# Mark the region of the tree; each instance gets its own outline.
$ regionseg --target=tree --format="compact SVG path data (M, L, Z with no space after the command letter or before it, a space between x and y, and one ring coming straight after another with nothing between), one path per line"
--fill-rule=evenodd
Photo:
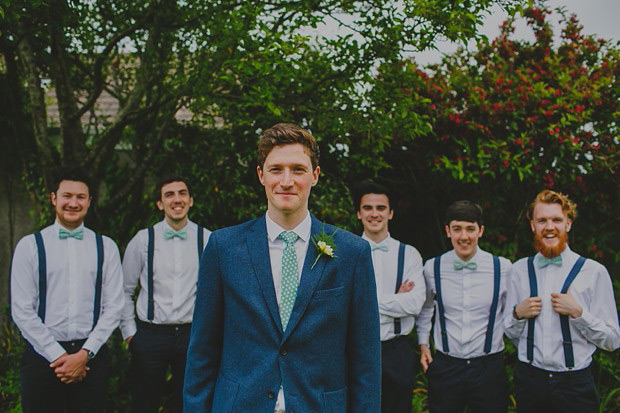
M214 144L224 151L221 156L248 161L248 150L256 140L256 130L282 119L304 122L319 133L322 127L337 135L343 133L343 125L334 126L338 116L325 116L325 122L308 115L338 111L356 99L356 88L378 63L397 60L403 50L431 48L438 35L454 40L472 38L485 10L498 2L515 11L518 1L483 0L458 4L448 0L424 0L397 2L334 1L182 2L167 0L136 2L122 0L82 2L60 0L4 1L0 4L5 13L0 23L0 49L5 62L6 89L13 103L7 144L14 150L44 221L47 200L57 168L77 164L88 167L99 186L94 192L98 196L89 224L124 241L136 226L116 226L120 221L139 220L149 179L161 171L169 160L161 156L163 149L177 147L186 135L205 134L212 141L227 135L233 139L229 146ZM314 40L303 32L329 21L342 26L347 33ZM54 91L59 113L59 126L51 129L46 112L44 83ZM113 117L100 117L97 102L104 92L118 101L119 112ZM181 125L174 116L183 107L194 113L193 122Z
M485 236L498 252L513 257L524 256L531 251L531 238L524 214L527 204L540 189L551 188L567 193L579 203L581 216L571 243L613 269L620 261L613 243L618 233L618 172L620 161L618 150L618 84L620 51L618 44L582 34L577 18L562 13L560 44L553 46L551 27L545 18L551 11L533 7L524 14L536 37L536 43L510 39L514 21L505 22L499 37L491 42L480 42L476 52L460 51L424 71L411 61L383 65L368 99L372 103L364 113L368 120L360 133L370 133L370 138L351 140L351 151L357 156L372 156L382 161L375 164L375 175L386 174L395 186L410 194L409 199L427 199L428 205L444 205L459 197L471 197L492 210ZM440 216L429 207L431 221L440 222ZM411 122L427 125L426 129L409 126ZM441 249L439 243L432 248L438 253Z

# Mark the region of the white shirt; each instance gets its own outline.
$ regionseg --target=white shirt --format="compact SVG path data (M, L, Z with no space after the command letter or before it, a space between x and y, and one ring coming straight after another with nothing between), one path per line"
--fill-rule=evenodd
M379 249L375 249L371 251L377 291L380 317L380 333L382 342L396 337L394 330L394 318L400 318L401 326L401 335L407 335L412 331L415 324L415 317L419 314L426 297L426 288L423 273L423 264L422 257L416 249L408 244L405 248L403 277L402 282L409 281L414 281L414 288L406 293L395 293L400 242L389 235L383 242L387 242L388 252ZM362 238L368 240L367 234L363 234Z
M83 240L73 238L59 239L60 224L56 222L41 231L46 256L47 286L45 320L44 324L38 315L39 299L39 264L38 251L34 234L23 237L17 244L13 258L11 274L11 305L12 317L25 339L32 345L36 352L51 362L66 352L58 341L70 341L88 338L83 346L96 354L118 325L123 302L122 289L122 271L119 252L115 243L108 237L103 236L104 257L102 279L101 312L96 327L92 330L97 269L97 252L95 232L83 226Z
M281 300L282 259L283 251L286 245L284 241L278 237L285 230L271 219L266 213L266 221L269 252L272 274L278 305L279 307ZM306 255L311 231L311 219L308 211L307 217L292 230L299 236L295 243L295 248L298 267L298 284L301 278L301 273ZM274 411L275 413L285 413L285 401L283 388L280 387Z
M574 361L574 369L579 370L589 366L596 346L611 352L620 347L620 329L613 292L613 288L609 274L605 267L593 260L587 259L579 274L575 278L568 290L583 308L582 316L574 319L569 316L569 323L573 345ZM555 371L568 371L565 363L562 334L559 314L553 311L551 304L551 293L560 293L563 283L579 256L567 247L561 254L562 266L549 265L544 268L538 268L537 261L541 254L536 254L534 265L537 280L538 296L542 298L542 310L535 320L533 365L544 370ZM517 347L519 360L528 363L527 352L527 319L517 320L512 316L512 308L530 296L530 291L527 264L527 258L523 258L513 265L507 304L508 311L505 316L506 335L512 339Z
M123 339L136 334L133 297L136 286L140 284L140 290L135 308L139 319L145 322L151 322L155 324L183 324L192 322L197 284L199 263L197 240L198 225L188 220L186 227L187 239L176 237L165 239L164 234L166 229L173 230L164 220L154 225L153 285L154 317L152 321L148 319L148 229L142 229L130 240L123 258L124 288L125 302L120 325ZM204 229L204 246L208 241L211 231Z
M449 353L444 350L442 340L438 308L434 302L436 291L434 273L434 258L426 261L424 269L427 291L427 298L417 322L418 343L428 345L433 309L437 307L434 325L434 341L437 350L454 357L466 359L483 356L494 290L494 270L492 254L478 248L475 254L469 261L477 264L477 270L466 269L454 270L454 260L460 260L453 249L442 256L440 265L442 298L445 314ZM493 331L493 336L490 354L502 351L504 347L503 339L504 327L503 321L505 309L510 307L506 307L507 291L511 262L504 257L500 257L500 286L496 316Z

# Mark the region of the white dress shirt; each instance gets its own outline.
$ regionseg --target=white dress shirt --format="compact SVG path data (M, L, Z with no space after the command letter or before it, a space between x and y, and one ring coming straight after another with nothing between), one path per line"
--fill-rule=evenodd
M284 249L286 245L284 241L278 237L285 230L271 219L267 212L266 220L269 254L273 280L278 304L279 307L281 300L282 259ZM292 231L297 234L299 238L295 242L295 248L298 267L298 284L301 279L301 274L308 247L311 231L311 219L309 211L307 215ZM274 411L276 413L285 413L285 398L282 386L279 391Z
M39 297L39 256L34 234L27 235L17 244L13 258L11 274L11 303L12 317L24 337L33 347L36 352L51 362L66 352L58 342L87 339L83 346L96 354L118 325L123 304L122 287L123 278L119 252L117 246L110 238L103 236L104 259L102 277L101 313L94 329L93 322L95 289L97 273L97 252L95 232L83 226L83 240L73 238L59 239L60 224L56 222L41 231L46 256L47 284L45 323L38 317Z
M453 249L441 256L441 282L442 298L445 314L449 353L444 350L442 340L438 309L435 318L433 335L436 349L451 356L466 359L484 356L484 348L494 290L494 270L492 254L478 248L475 254L468 262L474 262L478 265L476 270L465 268L455 271L454 264L455 260L460 260ZM428 345L433 311L436 306L434 302L436 291L434 273L434 262L436 257L425 262L424 271L427 290L427 298L417 322L418 343ZM493 336L490 354L502 351L504 347L503 339L504 327L503 320L506 307L508 279L512 263L507 259L500 256L500 286L497 310L493 331Z
M154 225L153 284L154 316L153 320L148 320L148 229L142 229L130 240L123 258L124 288L125 302L120 325L123 339L136 334L133 297L136 286L140 283L140 289L135 307L139 320L156 324L183 324L192 322L198 277L199 259L197 240L198 225L189 220L184 228L188 234L186 239L175 237L166 240L164 233L166 229L172 230L165 220ZM211 231L204 229L204 246L208 241Z
M569 323L573 346L575 371L589 366L596 346L611 352L620 347L620 329L613 292L613 288L609 274L605 267L593 260L587 259L583 267L570 286L568 291L584 309L581 317L573 319L569 315ZM567 247L561 254L562 266L549 265L544 268L538 268L537 261L541 254L536 254L534 265L537 280L538 296L542 298L542 311L536 318L534 337L533 365L544 370L555 371L568 371L565 363L562 334L559 314L553 311L551 304L551 293L559 293L569 273L579 256ZM523 258L513 265L507 304L511 311L507 311L505 317L506 335L512 339L517 347L519 360L528 364L527 351L527 319L516 320L512 315L512 308L530 296L530 290L527 263L527 258Z
M419 314L426 297L426 288L423 273L423 264L422 257L416 249L408 244L405 248L403 277L402 282L414 281L414 288L406 293L395 293L397 274L400 241L393 238L389 235L384 241L388 248L388 252L377 248L371 251L376 284L380 317L380 330L381 342L395 338L394 327L394 318L400 318L401 326L401 335L407 335L413 330L415 323L415 317ZM362 238L370 241L366 234L362 234Z

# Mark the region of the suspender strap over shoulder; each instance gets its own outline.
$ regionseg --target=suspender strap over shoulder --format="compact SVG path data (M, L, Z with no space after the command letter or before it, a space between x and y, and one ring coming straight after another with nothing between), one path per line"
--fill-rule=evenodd
M531 364L533 360L534 336L535 324L536 318L529 318L528 321L527 346L527 359ZM536 297L538 296L536 275L534 267L534 256L530 256L527 261L530 290L530 297Z
M97 257L97 270L95 290L95 301L93 317L93 324L92 328L94 329L98 321L101 311L102 282L103 274L104 252L102 235L96 233Z
M147 260L147 290L148 295L147 314L147 320L154 320L154 278L154 271L153 267L154 257L154 227L149 227L148 230Z
M441 289L441 279L440 271L441 259L442 255L434 258L434 274L436 294L435 298L437 302L438 307L439 319L441 330L442 343L443 353L449 353L449 350L447 334L445 317L445 313L443 303Z
M197 226L197 240L198 258L199 263L200 261L204 247L204 230L201 226Z
M46 276L47 272L46 265L46 256L45 249L41 233L39 231L34 234L36 242L38 252L39 274L39 300L38 315L41 319L43 323L45 322L46 302L46 293L47 289Z
M401 242L399 246L397 276L395 291L397 294L402 284L404 269L405 244ZM395 335L400 335L401 331L401 322L400 318L395 318L394 323L394 331Z
M501 277L501 273L500 262L499 257L493 256L494 279L494 283L493 298L490 313L486 336L485 340L484 353L489 354L491 351L494 327L499 298L499 294Z
M560 320L563 339L563 344L566 367L570 369L574 368L574 357L572 343L572 339L569 324L569 320L567 315L560 315ZM572 268L563 285L561 292L562 294L566 294L571 284L578 274L583 266L586 260L585 258L580 256Z

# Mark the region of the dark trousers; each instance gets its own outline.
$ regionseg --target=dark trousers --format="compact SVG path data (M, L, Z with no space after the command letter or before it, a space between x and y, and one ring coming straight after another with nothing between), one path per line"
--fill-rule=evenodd
M448 356L440 352L436 352L433 361L426 372L429 386L429 406L431 412L446 413L462 413L466 407L472 412L486 412L491 413L506 412L508 403L508 383L504 365L503 354L499 353L470 359L461 359Z
M534 367L526 363L519 362L515 370L514 383L515 381L517 412L537 413L570 412L580 413L599 412L599 402L590 367L581 370L564 372L556 372L548 371Z
M23 413L85 412L103 412L107 393L107 384L109 373L109 355L106 345L102 346L94 359L90 360L87 365L90 369L83 380L77 383L67 384L62 383L56 376L53 369L49 367L50 362L36 352L28 342L22 358L20 373L21 387L21 400ZM78 352L86 340L78 340L69 342L60 342L67 353L72 354Z
M406 336L400 336L393 339L381 342L382 361L381 411L385 413L411 413L412 407L412 391L414 386L415 374L415 359L410 345Z
M133 394L133 412L142 413L158 412L163 398L169 398L169 412L182 412L182 396L187 350L190 336L191 324L175 325L163 325L151 324L138 321L138 329L129 346L132 357L131 368L131 378ZM171 388L167 387L166 376L170 367L172 377Z

